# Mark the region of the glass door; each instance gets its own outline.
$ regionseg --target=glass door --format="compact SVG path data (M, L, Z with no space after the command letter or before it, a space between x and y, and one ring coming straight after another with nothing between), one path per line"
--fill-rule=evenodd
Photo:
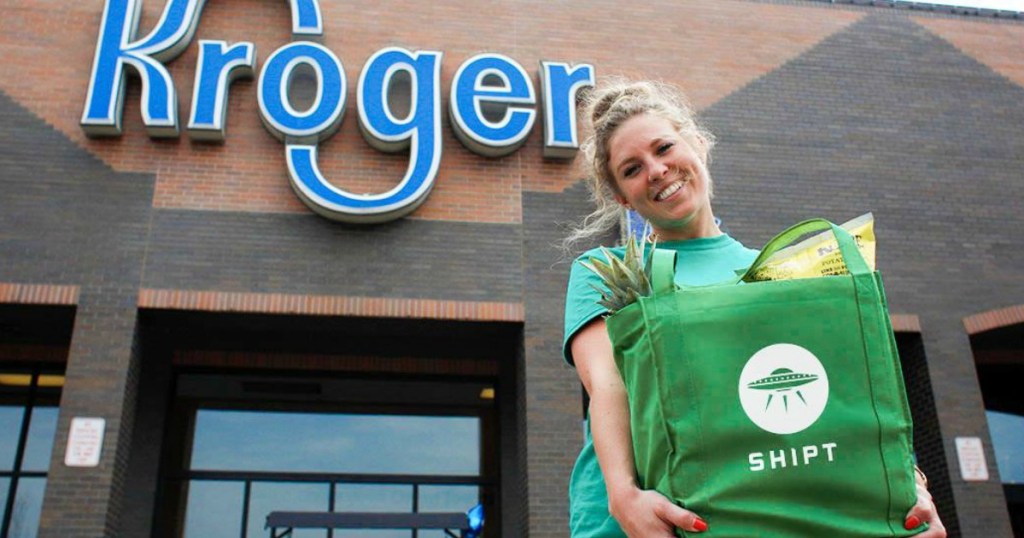
M179 537L267 537L266 517L271 511L424 513L429 512L465 512L480 502L496 507L496 459L488 455L497 445L493 423L493 385L480 381L393 381L369 379L311 383L321 389L317 398L274 396L237 401L212 398L182 399L187 424L179 487ZM295 538L442 538L442 530L294 529ZM208 386L237 383L239 379L203 379ZM260 387L273 387L273 380L262 380Z

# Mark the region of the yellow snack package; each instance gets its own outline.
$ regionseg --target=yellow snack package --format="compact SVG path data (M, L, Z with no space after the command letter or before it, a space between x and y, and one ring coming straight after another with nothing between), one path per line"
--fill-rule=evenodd
M770 257L746 280L751 281L761 281L819 277L833 275L847 274L848 271L840 253L837 242L831 232L827 230L777 252ZM875 261L876 241L873 228L874 222L873 213L868 213L840 225L854 237L858 248L870 269L875 270Z

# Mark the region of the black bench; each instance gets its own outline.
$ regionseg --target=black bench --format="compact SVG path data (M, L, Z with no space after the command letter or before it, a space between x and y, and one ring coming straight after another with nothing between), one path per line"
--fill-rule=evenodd
M343 512L296 512L277 511L267 514L265 527L270 529L271 538L282 538L290 536L294 528L347 529L440 529L453 538L473 535L469 518L466 513L365 513ZM459 534L452 533L453 529L459 531ZM278 534L278 528L283 531Z

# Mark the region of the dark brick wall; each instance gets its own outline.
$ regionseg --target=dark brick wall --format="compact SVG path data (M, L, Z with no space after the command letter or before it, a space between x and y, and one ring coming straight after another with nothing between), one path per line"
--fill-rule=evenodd
M135 405L135 424L131 441L127 474L124 484L124 497L118 531L113 535L127 537L145 537L151 535L155 509L158 502L161 451L166 429L165 421L172 398L171 393L173 388L170 346L166 330L141 322L137 339L138 352L144 359L137 368L139 375Z
M568 478L583 438L580 383L575 373L561 358L561 348L565 287L571 258L565 259L559 247L565 232L563 224L569 216L582 216L589 211L585 190L580 184L561 194L529 193L524 198L524 282L526 367L526 415L529 482L530 536L562 536L566 532L568 507Z
M406 219L373 227L344 225L312 215L256 214L179 210L158 210L154 218L143 286L150 288L185 289L439 299L517 302L521 301L521 233L517 225L442 222Z
M135 351L136 302L151 206L152 176L115 173L0 94L0 161L3 167L4 195L0 200L0 281L28 283L74 283L80 287L53 454L39 532L39 536L80 537L115 536L119 520L133 419L137 358ZM106 418L104 448L98 468L67 468L62 463L70 418L78 416Z

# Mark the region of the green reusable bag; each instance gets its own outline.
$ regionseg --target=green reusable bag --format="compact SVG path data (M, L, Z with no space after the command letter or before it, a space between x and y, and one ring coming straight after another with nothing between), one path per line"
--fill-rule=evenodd
M636 467L641 488L656 490L702 517L710 525L706 537L885 537L914 535L925 529L904 530L904 517L916 501L909 409L880 277L869 269L846 230L818 218L791 227L768 243L748 274L772 254L806 233L832 228L850 274L815 278L745 283L741 278L717 285L681 288L674 284L674 252L655 251L652 276L654 293L606 318L616 362L628 391Z

